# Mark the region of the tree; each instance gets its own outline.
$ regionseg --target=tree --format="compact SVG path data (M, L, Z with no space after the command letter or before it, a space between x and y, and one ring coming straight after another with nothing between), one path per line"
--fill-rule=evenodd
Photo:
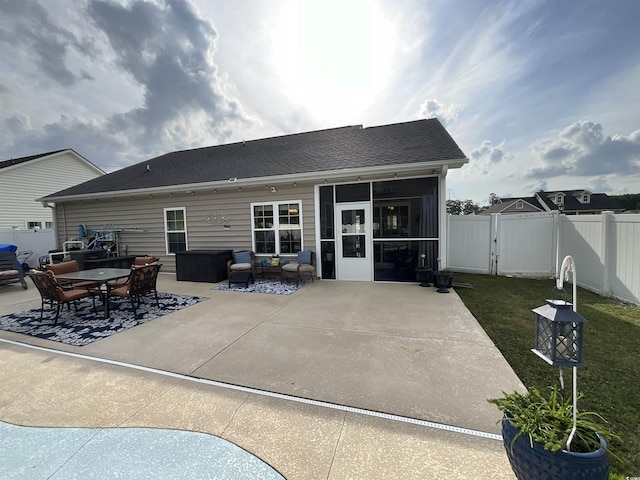
M478 213L481 209L478 204L475 203L471 200L468 199L463 202L462 209L463 216L464 215L470 215Z
M448 214L455 215L461 215L462 213L462 201L458 200L447 200L446 203L446 210Z
M609 197L616 199L622 208L626 210L640 210L640 194L624 194L620 195L612 195Z
M459 200L447 200L446 205L446 209L448 214L455 215L469 215L477 213L480 211L480 207L471 200L469 199L463 201Z
M489 196L489 205L492 206L493 206L500 203L501 202L501 198L496 194L494 193L490 193Z

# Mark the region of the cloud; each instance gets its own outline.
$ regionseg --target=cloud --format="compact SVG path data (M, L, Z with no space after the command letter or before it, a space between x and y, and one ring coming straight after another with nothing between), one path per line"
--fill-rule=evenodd
M446 106L436 99L426 99L420 106L416 118L438 118L443 126L447 127L448 125L456 120L458 115L462 108L459 106L451 104Z
M473 160L479 161L488 164L496 164L503 160L512 158L512 154L505 151L504 147L506 142L503 140L499 145L495 146L488 140L484 140L481 145L481 146L471 151L470 157Z
M5 43L14 54L34 57L34 74L40 75L44 74L50 79L62 86L68 87L81 80L92 80L93 78L88 72L81 70L77 73L72 71L68 64L70 54L74 51L84 55L88 55L94 52L92 42L87 38L80 39L72 32L53 23L50 19L47 11L35 0L23 0L19 1L5 0L0 0L0 43Z
M187 136L195 141L204 137L224 137L229 133L224 126L228 121L247 121L239 102L225 95L213 58L217 33L213 25L208 21L199 17L197 10L187 0L166 0L162 6L141 0L131 1L127 7L105 0L91 0L86 11L96 25L106 36L115 56L115 64L132 77L144 90L144 105L127 112L127 117L144 128L149 140L165 140L175 137L174 132L191 117L198 117L204 122Z
M44 32L36 34L53 41L51 62L60 62L58 70L43 63L38 67L60 84L70 86L80 78L91 78L91 68L97 71L108 70L113 79L125 77L117 86L106 85L107 91L83 91L89 95L126 97L130 103L104 103L115 111L88 112L82 110L81 104L72 105L66 99L61 109L64 114L40 122L37 127L31 127L35 109L29 111L5 111L0 121L10 135L0 141L3 150L14 156L59 148L74 148L107 171L171 150L190 148L224 142L230 138L234 131L251 125L253 120L245 114L240 103L229 94L229 82L225 75L220 75L214 59L218 34L211 22L202 18L189 0L132 0L125 5L109 0L89 0L85 10L78 12L83 30L76 36L51 22L45 10L34 0L22 3L0 0L0 8L34 27L39 25ZM80 35L92 38L92 48L77 48L74 61L89 68L89 74L81 69L74 72L64 65L65 51L81 43ZM18 42L24 53L42 59L46 52L34 50L35 42L24 36ZM140 94L135 97L116 88L139 88Z
M528 194L532 195L537 192L542 191L548 191L548 186L547 182L543 179L537 179L523 186L523 191Z
M637 175L640 170L640 130L636 130L626 137L622 135L605 136L602 125L596 122L584 121L578 121L565 128L553 139L546 139L536 142L531 150L542 160L542 165L528 169L527 178L548 178L565 175L582 176L590 176L611 174L630 175Z

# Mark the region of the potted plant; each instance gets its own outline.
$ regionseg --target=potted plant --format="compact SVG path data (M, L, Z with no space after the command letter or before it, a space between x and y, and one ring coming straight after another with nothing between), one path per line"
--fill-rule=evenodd
M452 288L453 278L452 273L446 270L441 270L434 273L434 287L438 288L438 292L443 293L449 293L448 289Z
M600 479L605 480L609 478L609 468L605 436L610 439L617 438L605 425L605 421L599 414L592 412L576 412L576 428L568 451L567 444L573 428L574 420L571 396L564 398L563 392L556 387L551 387L548 396L536 388L532 388L526 393L503 393L503 397L489 400L503 412L502 427L503 443L512 468L519 480L550 479Z

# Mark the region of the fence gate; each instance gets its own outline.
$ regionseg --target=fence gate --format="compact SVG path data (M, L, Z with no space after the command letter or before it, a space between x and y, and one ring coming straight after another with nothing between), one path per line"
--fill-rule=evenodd
M555 270L557 239L554 226L558 216L551 213L534 213L530 214L510 215L493 214L491 225L492 254L491 265L491 274L502 275L536 276L543 275L552 275Z

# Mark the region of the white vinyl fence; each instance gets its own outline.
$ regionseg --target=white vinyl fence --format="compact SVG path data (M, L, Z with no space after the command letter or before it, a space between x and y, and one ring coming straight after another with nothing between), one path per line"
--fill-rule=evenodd
M50 250L57 248L57 241L54 230L48 229L31 229L27 230L9 229L0 229L0 244L11 244L17 246L17 252L32 251L32 255L25 261L31 268L39 268L39 258L48 254Z
M447 268L462 272L522 276L555 276L563 257L570 254L575 260L577 277L579 285L601 294L640 304L640 215L614 214L606 212L600 215L569 216L552 213L538 213L514 215L494 214L490 216L448 216L448 255Z

